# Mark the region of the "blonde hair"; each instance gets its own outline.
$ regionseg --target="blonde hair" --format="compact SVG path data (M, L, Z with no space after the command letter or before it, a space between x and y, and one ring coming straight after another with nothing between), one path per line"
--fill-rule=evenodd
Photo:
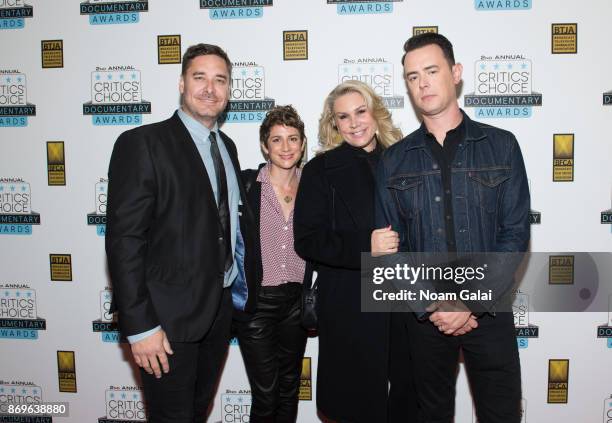
M317 153L321 153L337 147L344 141L336 127L333 107L336 100L343 95L354 92L360 94L364 99L368 108L377 124L378 129L376 132L377 141L385 148L396 142L403 137L401 130L393 125L390 113L384 104L381 97L375 93L373 89L368 85L358 80L347 80L334 88L327 97L324 103L323 111L319 120L319 149Z

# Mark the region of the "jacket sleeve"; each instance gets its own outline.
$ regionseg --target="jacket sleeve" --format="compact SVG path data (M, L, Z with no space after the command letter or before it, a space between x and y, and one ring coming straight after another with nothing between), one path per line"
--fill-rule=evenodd
M339 198L334 198L333 188L326 179L323 170L314 165L319 163L309 162L305 167L302 173L294 211L294 244L296 252L305 260L324 265L349 269L361 269L361 253L364 236L357 231L341 231L334 228L334 206L338 207Z
M494 252L524 252L527 250L530 237L530 225L529 221L530 201L530 196L527 177L523 159L519 145L515 137L510 133L511 140L510 155L511 176L509 180L504 182L500 198L499 215L497 231Z
M156 183L151 157L142 134L132 131L121 135L115 144L109 166L109 179L107 209L107 223L105 244L110 274L119 317L119 321L123 335L128 336L145 332L160 324L151 300L146 282L145 260L147 253L147 237L154 218Z

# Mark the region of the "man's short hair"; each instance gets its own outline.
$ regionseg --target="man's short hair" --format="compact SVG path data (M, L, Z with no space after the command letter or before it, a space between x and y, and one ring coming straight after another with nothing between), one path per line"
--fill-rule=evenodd
M454 56L453 47L450 41L444 36L438 33L426 32L413 36L406 41L404 45L404 53L401 60L403 66L407 52L408 53L412 51L432 44L440 47L447 61L451 67L455 64L455 60Z
M210 55L215 55L219 57L225 61L228 71L229 76L231 79L232 64L227 54L223 49L216 45L202 43L190 46L185 52L182 59L182 64L181 75L185 76L188 68L190 64L193 59L199 56Z

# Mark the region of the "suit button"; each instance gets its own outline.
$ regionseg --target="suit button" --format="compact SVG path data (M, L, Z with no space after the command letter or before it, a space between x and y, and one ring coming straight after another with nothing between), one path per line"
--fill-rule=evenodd
M221 235L219 238L218 236L218 241L221 242L223 242L224 239Z

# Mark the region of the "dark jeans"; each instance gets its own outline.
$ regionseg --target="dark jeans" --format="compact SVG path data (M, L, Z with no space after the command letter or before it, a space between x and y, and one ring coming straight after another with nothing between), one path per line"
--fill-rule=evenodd
M228 349L232 317L232 304L230 288L225 288L223 294L217 315L212 327L202 340L198 342L171 342L173 354L168 356L170 372L158 379L141 369L142 380L145 398L147 404L148 418L148 423L192 423L205 421L208 408L213 399L222 366Z
M520 423L521 381L519 356L512 313L499 313L495 316L486 315L478 320L479 327L465 335L456 337L443 335L430 321L419 321L411 314L406 314L406 321L409 338L409 349L413 363L412 367L419 408L418 422L429 423L451 423L454 417L455 405L455 390L459 353L462 350L477 416L480 423Z
M252 400L250 423L262 422L294 423L297 416L299 387L302 362L307 336L300 323L302 283L288 283L274 287L261 287L257 303L257 310L248 321L234 320L235 327L251 388Z

